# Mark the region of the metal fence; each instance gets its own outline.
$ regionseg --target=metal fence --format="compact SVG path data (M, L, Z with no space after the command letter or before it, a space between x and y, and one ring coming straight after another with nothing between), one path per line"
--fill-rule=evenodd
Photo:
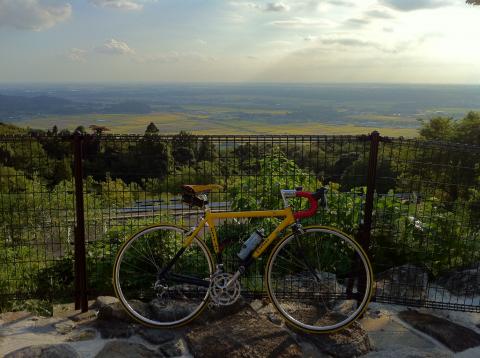
M179 193L181 184L221 183L226 189L211 194L210 200L213 210L250 209L269 209L280 206L279 189L303 185L308 191L329 183L329 209L318 213L313 222L335 226L355 236L367 248L374 266L376 282L376 301L472 311L480 311L480 197L479 179L480 147L382 137L375 133L363 136L194 136L184 133L178 135L112 136L78 135L66 138L56 135L0 137L0 212L1 218L0 303L13 299L46 298L53 300L75 298L77 308L86 309L86 297L112 292L111 272L116 250L123 240L139 228L162 221L171 221L188 227L198 220L200 212L181 203ZM240 240L249 236L249 224L226 221L219 224L220 237L232 239L232 249L226 251L224 261L233 264ZM261 294L263 261L259 260L248 271L242 282L247 294ZM264 222L267 231L272 223Z

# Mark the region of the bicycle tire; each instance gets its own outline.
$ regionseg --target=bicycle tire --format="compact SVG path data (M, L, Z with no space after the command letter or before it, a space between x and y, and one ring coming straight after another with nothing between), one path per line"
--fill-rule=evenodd
M267 262L265 277L268 294L273 304L289 325L309 333L331 333L342 329L353 323L365 310L371 297L373 289L373 275L372 268L367 256L361 246L351 237L337 229L319 226L312 226L303 229L302 233L291 233L280 240L272 251Z
M179 284L169 277L173 275L187 275L195 280L203 280L207 283L214 269L214 262L211 254L205 243L197 238L193 239L192 243L179 257L171 269L159 288L155 286L158 281L158 274L180 249L186 236L187 230L175 225L155 225L140 230L123 243L116 256L113 272L113 285L117 296L127 313L136 321L147 326L170 328L177 327L188 323L197 317L208 304L209 296L208 287L198 286L189 282Z

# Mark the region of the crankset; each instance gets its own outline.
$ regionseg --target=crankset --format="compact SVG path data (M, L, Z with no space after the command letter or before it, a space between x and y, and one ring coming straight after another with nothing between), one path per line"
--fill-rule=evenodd
M240 296L241 289L239 280L235 279L229 287L228 284L233 278L232 274L219 271L213 274L210 280L210 285L209 290L210 296L214 304L218 306L226 306L231 305L237 301Z

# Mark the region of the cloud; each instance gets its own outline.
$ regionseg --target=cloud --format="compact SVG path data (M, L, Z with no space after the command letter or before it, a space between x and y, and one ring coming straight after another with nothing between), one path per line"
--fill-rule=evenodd
M98 7L109 8L113 9L126 10L141 10L143 9L143 5L140 1L136 0L90 0L88 1Z
M384 19L391 19L395 17L387 11L375 10L365 11L364 15L369 18Z
M327 2L329 3L329 4L337 6L341 6L350 7L355 5L354 2L339 0L331 0Z
M197 52L183 52L171 51L166 53L153 55L141 56L137 57L136 60L141 63L151 62L162 63L168 63L191 62L215 62L216 58L212 56L208 56Z
M332 26L332 21L326 20L317 20L299 17L294 17L294 18L283 20L279 20L271 22L270 21L270 25L286 28L303 28L307 27L309 28L313 27Z
M366 41L353 38L331 38L329 39L324 39L323 38L322 43L328 45L340 45L350 47L375 47L378 45L375 43L370 41Z
M370 23L370 20L369 20L365 18L351 18L346 21L346 25L352 27L359 28L357 27L362 27Z
M115 55L134 55L135 51L128 46L128 44L122 41L119 41L115 39L111 39L107 41L103 44L104 45L95 48L95 51L102 54Z
M441 35L437 33L432 33L428 34L425 34L416 38L411 40L399 41L395 43L391 43L390 45L373 41L363 40L357 38L339 37L325 38L321 40L321 44L329 46L331 45L335 45L346 48L369 48L377 50L384 53L391 54L396 54L407 51L420 45L433 38L441 37Z
M263 11L272 12L280 12L289 11L291 7L281 2L277 2L275 3L267 3L263 8L262 7Z
M451 4L451 1L445 0L380 0L380 4L381 3L386 6L399 11L411 11L423 9L432 9L447 6Z
M0 0L0 26L12 27L17 29L39 31L53 27L58 23L66 20L71 17L72 9L71 4L59 1L29 0Z
M244 7L261 11L268 12L285 12L290 10L290 6L289 5L282 2L271 2L264 4L258 4L254 2L238 1L233 1L229 3L234 6L240 7Z
M303 41L311 42L315 41L317 38L317 37L312 35L308 35L303 38L305 40Z
M77 48L73 48L71 49L70 49L67 55L67 56L71 61L78 62L86 62L86 58L85 57L87 53L87 51L82 49Z

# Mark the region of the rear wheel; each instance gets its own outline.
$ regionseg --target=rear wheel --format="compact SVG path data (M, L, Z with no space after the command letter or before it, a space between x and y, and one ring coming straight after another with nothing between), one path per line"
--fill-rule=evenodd
M266 269L266 281L268 293L273 303L290 325L311 333L327 333L336 331L349 325L363 313L369 301L372 291L373 276L370 263L365 253L358 243L347 235L332 228L320 227L311 227L303 229L303 233L292 233L281 240L273 250L269 258Z
M114 267L113 281L116 294L127 313L142 324L157 327L175 327L189 322L199 315L208 303L209 295L208 289L211 275L213 271L213 259L206 245L200 240L196 238L174 262L169 270L163 270L181 250L185 241L187 231L180 227L169 225L158 225L143 229L135 234L122 245L117 255Z

